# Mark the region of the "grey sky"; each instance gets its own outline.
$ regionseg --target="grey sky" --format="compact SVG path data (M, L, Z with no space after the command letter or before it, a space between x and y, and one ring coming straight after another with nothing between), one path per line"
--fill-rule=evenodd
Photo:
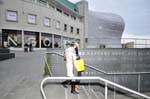
M150 0L88 0L89 4L89 9L94 11L103 12L108 12L117 14L123 17L124 20L126 24L125 26L124 37L150 37ZM81 0L69 0L72 2L76 2Z

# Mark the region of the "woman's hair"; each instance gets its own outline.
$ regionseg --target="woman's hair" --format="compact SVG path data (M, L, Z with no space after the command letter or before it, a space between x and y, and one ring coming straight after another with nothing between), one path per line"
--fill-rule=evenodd
M76 41L74 44L75 45L78 47L79 47L79 45Z

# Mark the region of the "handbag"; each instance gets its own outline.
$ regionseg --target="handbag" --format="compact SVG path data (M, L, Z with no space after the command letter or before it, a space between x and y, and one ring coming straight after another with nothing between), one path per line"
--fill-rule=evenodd
M85 70L84 61L83 59L78 59L80 60L75 60L74 64L75 62L75 67L78 72L83 72Z

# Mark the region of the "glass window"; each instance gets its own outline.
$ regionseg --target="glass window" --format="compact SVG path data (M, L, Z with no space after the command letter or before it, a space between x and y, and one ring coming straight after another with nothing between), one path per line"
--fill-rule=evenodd
M69 16L69 14L65 12L64 11L64 15Z
M28 14L28 18L27 16L28 20L27 18L28 23L32 24L36 24L36 15L32 14Z
M56 9L57 11L61 13L62 13L62 10L61 10L57 8Z
M25 1L35 3L37 1L35 0L23 0Z
M20 48L22 44L22 35L20 30L2 30L2 37L3 47L16 47Z
M39 41L40 43L39 38L39 32L28 31L24 31L24 44L27 45L25 44L30 45L31 43L33 47L39 48Z
M51 26L51 19L47 17L45 17L44 20L44 26Z
M41 47L44 48L52 48L53 43L52 40L52 34L46 33L42 33L41 36Z
M60 21L56 21L56 28L59 29L60 29Z
M80 33L80 29L78 27L77 29L77 35L81 34Z
M69 32L73 33L73 27L71 25L71 31Z
M55 9L55 6L51 4L48 5L53 9Z
M61 48L61 36L59 35L54 35L54 48Z
M47 5L47 0L38 0L38 4L39 3L43 5Z
M76 20L76 17L71 15L71 18L75 20Z
M67 24L64 24L64 31L67 31Z
M18 19L18 12L16 11L7 10L6 16L6 20L11 21L17 21Z

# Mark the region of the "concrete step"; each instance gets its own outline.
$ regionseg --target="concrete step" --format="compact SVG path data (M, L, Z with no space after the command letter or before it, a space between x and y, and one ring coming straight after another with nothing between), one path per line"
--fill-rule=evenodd
M10 53L10 50L6 48L0 48L0 53Z
M55 84L49 84L44 87L46 88L44 88L47 99L66 99L65 94L65 88L64 90L63 86Z
M28 78L22 78L18 84L12 88L11 89L8 93L6 90L4 94L6 94L2 97L0 99L42 99L42 97L39 90L39 84L41 80L34 79ZM11 81L10 81L11 83L13 82ZM10 84L9 86L11 87Z
M69 91L71 91L71 87L72 86L68 85L68 88L64 88L61 84L60 82L48 82L44 87L44 89L47 99L102 99L97 96L96 95L94 92L95 91L89 90L83 85L81 85L79 91L78 89L79 94L73 94Z
M101 99L105 99L104 93L103 95L101 92L96 92L94 93L98 96L96 97L100 97Z
M88 97L88 99L101 99L101 97L98 97L96 94L90 87L86 86L82 86L83 91L84 90Z
M95 91L92 89L91 90L92 94L93 93L96 98L97 99L102 99L105 98L101 95L97 95ZM101 93L100 91L99 93Z
M0 61L7 60L5 59L10 59L15 57L15 54L13 53L0 53Z
M108 99L144 99L146 98L142 98L134 95L120 94L117 94L113 95L108 95Z
M124 93L123 95L123 93L111 91L109 89L108 94L108 95L107 99L144 99L146 98L139 97L136 95L130 94L126 94ZM104 93L99 91L100 92L96 91L93 90L98 97L100 97L100 99L105 99ZM150 96L150 93L142 93L148 96Z

